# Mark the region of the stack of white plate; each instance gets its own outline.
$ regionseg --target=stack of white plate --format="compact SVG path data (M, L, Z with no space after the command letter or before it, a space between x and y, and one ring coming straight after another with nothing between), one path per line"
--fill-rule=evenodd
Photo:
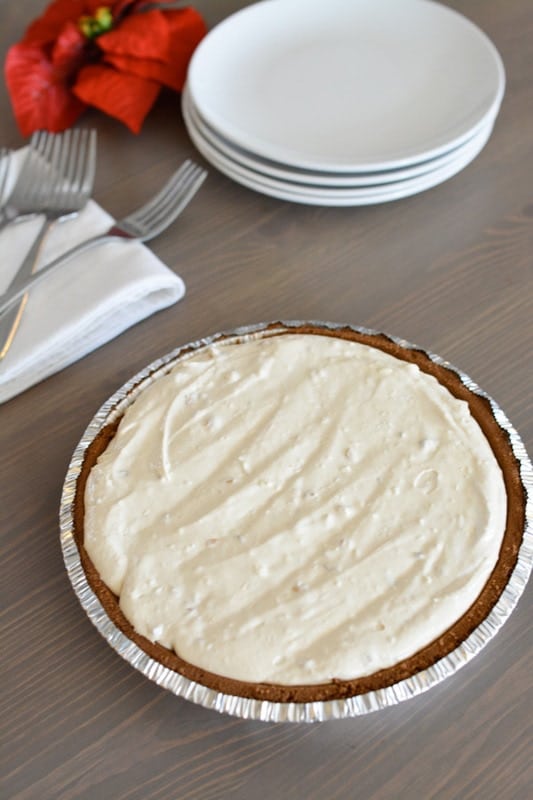
M191 138L202 155L228 177L254 190L289 201L330 206L353 206L391 201L428 189L455 175L477 156L490 136L503 97L506 73L496 48L482 31L456 11L428 0L262 0L230 16L207 35L193 54L182 99L183 116Z

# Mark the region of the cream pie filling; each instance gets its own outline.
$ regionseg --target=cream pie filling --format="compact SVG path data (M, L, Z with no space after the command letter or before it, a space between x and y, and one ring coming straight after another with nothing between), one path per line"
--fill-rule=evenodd
M213 345L193 353L143 391L126 412L115 435L88 476L85 494L85 548L105 583L119 596L121 609L138 633L173 650L195 666L238 680L293 685L319 683L368 675L409 657L447 630L474 603L497 561L506 520L506 494L501 471L492 450L466 404L418 367L367 345L320 335L295 334Z

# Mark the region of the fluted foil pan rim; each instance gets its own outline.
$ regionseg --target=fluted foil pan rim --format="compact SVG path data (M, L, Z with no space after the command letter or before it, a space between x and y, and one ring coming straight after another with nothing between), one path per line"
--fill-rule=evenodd
M207 708L239 717L270 722L311 722L349 718L389 707L421 694L450 676L476 656L495 635L511 614L524 590L533 567L533 467L521 438L499 405L467 375L439 356L402 339L378 330L348 324L306 320L264 322L214 334L181 346L147 366L118 389L99 409L87 427L72 456L63 486L60 507L60 541L66 569L75 593L89 618L110 646L132 666L154 682L177 695ZM222 339L242 340L275 333L278 325L280 331L305 326L321 327L332 331L346 329L365 335L382 335L402 348L421 351L433 362L454 372L469 390L487 400L498 425L507 434L512 451L520 466L520 475L526 498L525 528L515 567L501 596L486 618L457 648L428 668L391 686L344 699L309 702L277 702L233 696L201 685L166 667L149 656L116 627L88 583L74 536L74 518L73 507L77 482L87 449L104 425L116 419L147 385L170 370L183 354L211 345Z

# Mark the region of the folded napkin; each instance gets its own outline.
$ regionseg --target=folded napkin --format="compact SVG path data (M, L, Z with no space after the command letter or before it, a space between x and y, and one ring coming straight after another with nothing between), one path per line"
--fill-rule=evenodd
M118 335L131 326L155 312L176 302L184 296L185 288L182 279L165 266L148 248L138 242L114 241L96 247L69 260L32 289L16 336L6 356L0 363L0 403L4 402L74 362ZM39 263L46 263L85 239L105 231L112 221L111 217L92 200L77 217L54 225L44 242ZM0 294L6 290L42 224L42 217L6 226L0 233ZM23 150L14 154L13 177L22 161Z

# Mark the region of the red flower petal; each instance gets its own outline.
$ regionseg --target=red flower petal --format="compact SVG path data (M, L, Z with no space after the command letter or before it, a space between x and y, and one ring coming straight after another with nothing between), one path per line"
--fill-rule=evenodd
M94 106L123 122L133 133L138 133L147 114L158 96L160 88L156 83L136 76L119 72L103 64L85 66L79 73L73 90L78 98L89 105Z
M165 65L161 62L150 59L145 59L129 56L106 54L103 59L103 63L113 67L122 72L138 76L139 77L155 81L161 83L160 76L165 69Z
M125 18L118 27L98 37L98 47L106 53L158 60L163 60L169 45L169 30L165 15L156 10L150 12L133 14Z
M73 125L85 108L85 104L72 94L42 49L31 45L17 44L8 50L5 66L5 76L16 120L22 134L26 137L36 130L44 129L53 132L60 132Z
M180 84L179 89L180 91L185 81L189 61L194 51L207 32L207 27L201 15L194 8L187 8L182 10L167 12L165 15L168 21L170 29L170 51L169 66L173 73L175 83ZM173 86L169 81L166 85Z
M116 19L120 19L121 16L131 11L135 11L135 7L140 4L141 6L145 0L117 0L112 4L113 18Z
M161 83L178 91L183 87L189 60L196 46L207 31L202 18L194 9L141 11L148 0L52 0L42 15L29 26L22 41L8 51L5 67L6 80L16 118L22 133L26 135L39 128L60 131L72 125L88 103L121 120L134 132L138 132L146 115L156 99ZM80 16L93 16L101 5L109 5L117 26L109 32L89 41L79 30L78 23ZM94 64L103 57L107 63ZM73 79L75 88L69 88Z
M23 39L23 43L45 44L53 42L59 34L65 23L78 20L83 15L93 15L98 7L105 4L105 0L53 0L42 15L31 23L27 29Z
M89 43L75 24L71 22L64 25L52 49L52 61L56 69L61 72L66 76L73 75L86 61L89 55Z
M160 51L164 61L141 59L132 56L106 52L105 60L120 70L156 81L178 92L182 90L186 76L188 64L194 50L206 32L206 26L201 16L191 8L182 11L168 12L164 15L168 26L169 38L169 45L166 52Z
M172 10L165 12L165 16L169 24L173 44L176 44L188 42L190 46L196 46L207 32L206 24L199 12L192 7L188 7L180 10Z

